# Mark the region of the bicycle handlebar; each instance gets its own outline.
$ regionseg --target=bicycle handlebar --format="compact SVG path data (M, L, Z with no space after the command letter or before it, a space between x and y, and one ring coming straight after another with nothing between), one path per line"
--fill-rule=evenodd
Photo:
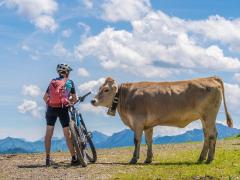
M73 105L77 104L79 102L83 102L87 96L91 94L91 92L88 92L88 93L82 96L79 96L77 100Z

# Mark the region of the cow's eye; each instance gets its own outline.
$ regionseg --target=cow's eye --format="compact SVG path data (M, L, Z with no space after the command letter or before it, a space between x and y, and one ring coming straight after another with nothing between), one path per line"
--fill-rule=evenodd
M105 89L104 91L105 93L109 92L109 89Z

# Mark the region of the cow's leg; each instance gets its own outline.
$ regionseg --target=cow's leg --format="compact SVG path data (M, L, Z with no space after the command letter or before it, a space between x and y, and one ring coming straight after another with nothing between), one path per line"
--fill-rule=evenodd
M144 130L145 134L145 138L147 145L147 157L144 163L151 163L152 161L153 154L152 151L152 140L153 132L153 128L148 128L150 129Z
M208 114L204 116L203 121L205 135L205 139L204 146L209 147L207 148L206 148L208 152L208 156L207 163L209 163L214 159L215 149L216 142L217 136L216 124L216 120L218 109L218 108L220 105L215 108L209 109ZM206 154L205 153L207 152L204 151L202 156L200 156L200 160L201 158L205 159Z
M209 140L209 149L207 163L210 163L214 158L215 152L215 148L216 144L217 134L218 134L216 128L215 123L214 121L214 125L209 126L212 128L209 128L209 138L208 136Z
M200 156L199 161L200 162L206 159L206 156L208 152L208 156L207 163L209 163L214 159L215 149L216 141L217 137L216 122L216 114L212 115L210 115L205 118L204 118L203 122L204 140L204 144L203 149Z
M205 160L206 158L207 152L208 154L209 146L209 137L208 139L209 135L207 133L206 129L205 120L201 120L202 124L203 131L204 137L204 142L202 151L198 160L198 162L201 162Z
M132 159L131 158L130 164L136 164L139 158L140 150L141 141L142 137L143 129L141 128L139 128L135 130L134 133L134 141L135 147Z

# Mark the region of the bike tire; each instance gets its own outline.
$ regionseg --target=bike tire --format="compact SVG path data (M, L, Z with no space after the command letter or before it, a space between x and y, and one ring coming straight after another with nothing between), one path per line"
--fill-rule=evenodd
M84 158L83 148L80 138L79 134L77 129L78 129L74 121L71 120L69 124L69 127L71 134L73 145L76 152L76 154L82 166L82 167L86 167L87 166L87 162L85 156Z
M94 163L97 161L97 156L96 149L92 140L92 134L86 130L85 125L82 126L82 131L86 139L85 144L85 150L86 156L89 162Z
M89 151L86 151L86 155L88 160L90 161L88 162L95 163L97 160L97 155L95 147L91 138L92 137L90 137L86 135L87 137L87 143L89 146L91 151L89 154Z

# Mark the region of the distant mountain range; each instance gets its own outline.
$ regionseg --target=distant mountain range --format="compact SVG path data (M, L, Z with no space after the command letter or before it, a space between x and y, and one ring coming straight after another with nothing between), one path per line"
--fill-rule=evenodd
M197 141L203 141L203 133L202 129L195 129L185 132L184 134L173 136L155 137L154 139L154 143L157 144L162 144L179 143ZM218 132L218 139L221 139L232 136L236 136L236 135L240 134L240 129L232 128L230 128L221 124L217 123L216 127Z
M125 130L115 133L111 136L108 136L100 132L94 131L93 134L93 142L97 148L110 148L126 146L130 146L134 145L133 140L134 135L132 131L126 128ZM29 142L22 139L16 138L7 137L7 138L0 140L0 153L4 154L7 153L24 153L43 152L45 151L44 147L44 143L43 139L33 142ZM197 141L203 141L203 134L202 129L195 129L186 132L183 134L172 136L155 137L153 140L153 144L160 144L179 143ZM229 128L221 124L217 124L218 135L218 139L222 139L227 137L234 136L240 134L240 129L233 128ZM66 143L64 138L59 139L54 137L52 141L51 151L67 151ZM142 143L145 143L143 137L142 139Z

